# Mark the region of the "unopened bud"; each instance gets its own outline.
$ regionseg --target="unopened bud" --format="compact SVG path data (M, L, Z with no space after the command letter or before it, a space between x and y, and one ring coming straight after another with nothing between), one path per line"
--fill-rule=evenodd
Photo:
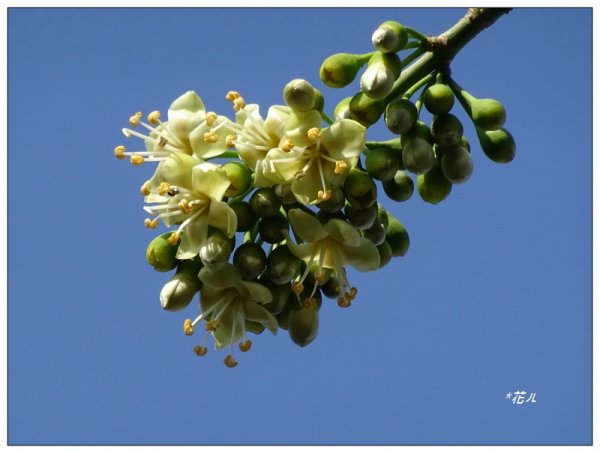
M232 247L230 239L225 234L220 231L216 231L208 237L200 247L199 254L202 263L207 266L213 266L219 263L223 263L227 261L232 251Z
M392 52L394 53L400 51L405 46L408 41L408 35L404 26L397 22L393 21L385 21L375 31L372 36L372 42L374 47L378 50L384 52Z
M195 260L188 260L182 261L173 277L164 285L160 293L160 302L163 309L170 311L178 311L189 305L195 295L200 289L201 283L197 276L201 266L197 259Z
M285 85L283 92L283 96L284 100L288 106L295 110L302 111L307 111L315 108L316 97L314 88L309 82L303 79L294 79Z
M170 231L153 239L149 244L146 251L147 262L154 267L155 270L162 272L166 272L175 268L179 262L176 257L176 253L178 248L178 244L174 245L168 241L172 234Z

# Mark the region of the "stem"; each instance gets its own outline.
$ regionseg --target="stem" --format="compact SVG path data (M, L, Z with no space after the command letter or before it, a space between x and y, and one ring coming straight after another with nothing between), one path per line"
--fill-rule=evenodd
M404 95L402 96L408 99L417 91L423 86L431 82L434 78L433 74L428 74L427 76L422 79L406 91Z
M419 57L426 51L425 47L422 46L418 48L414 52L410 54L401 61L402 67L403 68L408 66L411 62L415 60Z
M403 94L405 90L409 88L428 74L437 69L447 70L448 66L461 49L483 30L494 23L504 14L508 13L512 8L470 8L466 15L448 30L436 38L428 39L431 50L427 52L410 66L405 68L394 84L393 88L385 99L386 104Z
M416 30L408 27L405 27L408 34L409 35L422 42L427 42L428 38L427 37Z
M450 87L466 112L471 115L471 105L470 99L472 96L459 86L451 77L447 77L447 80Z
M323 112L321 112L321 117L324 121L330 125L331 125L335 122L328 116Z

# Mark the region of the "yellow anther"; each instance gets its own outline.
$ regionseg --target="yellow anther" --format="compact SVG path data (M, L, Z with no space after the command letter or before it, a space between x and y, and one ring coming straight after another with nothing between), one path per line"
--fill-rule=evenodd
M151 192L151 182L152 181L148 180L141 186L140 191L142 195L146 196L150 194Z
M225 142L227 147L229 148L233 148L235 145L235 141L237 140L237 136L234 134L229 134L231 135L227 135L226 138Z
M173 232L166 241L168 243L172 245L177 245L180 239L180 235L175 232Z
M332 194L331 190L327 190L325 191L319 190L317 194L317 198L321 201L326 201L330 199L332 195Z
M152 219L146 218L144 222L146 227L150 229L155 229L158 225L158 220L156 219Z
M135 154L132 154L130 157L130 163L136 166L142 165L144 163L144 159L143 156Z
M351 305L351 301L350 301L344 297L339 297L337 302L339 307L345 308L349 307Z
M349 293L351 298L354 299L356 296L358 292L356 287L352 287Z
M168 140L164 137L160 136L159 138L158 145L159 147L163 148L168 144Z
M304 287L302 283L298 281L295 281L291 286L292 291L297 295L301 294L304 291Z
M217 134L213 131L212 130L203 134L203 139L205 143L213 144L217 142L218 142L219 138Z
M215 112L208 112L206 115L205 121L207 126L210 127L213 125L216 120L217 120L218 116Z
M231 355L227 355L224 360L225 365L230 368L231 368L235 367L238 363Z
M252 343L251 341L247 339L245 342L241 343L239 343L239 348L242 352L246 352L250 350L251 348Z
M282 144L280 148L285 152L289 152L294 148L294 144L292 140L289 138L287 138Z
M230 101L234 101L236 99L240 97L240 95L238 92L234 91L229 91L226 95L226 100Z
M129 121L130 125L134 127L138 125L142 117L142 112L137 112L129 118Z
M170 184L168 182L164 181L162 182L161 182L157 189L157 191L159 194L160 195L165 195L169 192L170 188Z
M160 112L158 111L152 111L147 117L149 123L153 125L157 125L161 122L159 120L160 118Z
M185 198L178 203L178 207L184 212L186 213L190 213L193 209L193 208Z
M126 149L125 146L121 145L120 145L114 148L114 154L116 158L120 159L124 159L125 157L125 153Z
M207 350L206 346L199 345L195 345L193 349L196 355L198 356L202 356L206 355L207 351Z
M335 166L334 173L337 174L343 174L347 171L348 167L348 163L342 160L338 160L340 161L336 161Z
M192 324L192 320L191 319L187 319L184 321L183 328L185 335L189 336L193 335L194 331L194 328Z
M317 307L317 302L315 298L308 298L303 301L303 305L305 308L312 309L316 309Z
M309 140L313 141L318 139L321 138L322 132L321 134L321 130L317 127L313 127L307 131L307 136Z
M205 326L206 331L210 331L213 332L217 329L219 324L218 320L208 320L210 321L206 321Z
M244 108L246 104L244 100L241 96L233 100L233 108L236 112Z

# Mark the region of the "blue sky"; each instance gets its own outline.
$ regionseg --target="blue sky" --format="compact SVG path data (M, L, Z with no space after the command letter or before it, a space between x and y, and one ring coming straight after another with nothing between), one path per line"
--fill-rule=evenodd
M472 146L475 171L469 183L455 187L448 200L434 207L415 195L407 203L393 203L381 192L381 200L404 224L412 237L409 253L375 274L349 273L360 294L350 310L340 310L332 300L323 301L319 338L305 349L293 345L285 331L257 336L253 348L233 371L223 366L221 353L211 352L201 360L192 353L193 341L181 333L182 320L196 312L172 313L162 311L157 296L168 275L154 272L144 261L145 246L155 233L145 229L139 186L153 173L150 164L137 169L113 158L113 148L124 141L120 131L134 111L166 110L171 101L187 90L196 89L209 109L229 114L231 108L223 95L232 88L263 107L282 103L281 90L290 79L303 77L322 89L330 113L339 100L356 92L356 87L338 91L323 87L317 77L321 61L333 52L370 52L370 34L383 20L397 20L426 34L437 34L455 24L464 9L11 9L8 13L9 113L8 132L8 316L8 439L10 444L589 444L591 440L591 9L516 9L470 43L453 61L453 77L473 95L501 99L508 113L506 126L518 141L516 159L508 165L492 164L479 149L473 128L460 113ZM521 390L536 394L536 403L514 405L505 394ZM391 138L382 127L369 128L368 139Z

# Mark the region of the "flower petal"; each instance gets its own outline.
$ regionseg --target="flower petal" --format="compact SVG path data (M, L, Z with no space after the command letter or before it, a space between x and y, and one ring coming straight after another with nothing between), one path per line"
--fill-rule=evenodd
M213 199L211 201L207 217L208 224L217 228L224 232L228 237L232 237L235 234L237 226L237 218L235 213L231 207L227 203Z
M303 241L310 242L319 241L327 236L327 232L318 220L313 216L299 209L290 209L288 212L288 218L295 232Z
M365 146L366 136L366 128L354 120L347 119L343 119L335 122L329 127L322 131L321 146L326 149L328 155L333 158L339 160L344 160L350 158L356 158L361 153Z
M347 246L352 247L358 247L361 243L361 236L357 229L345 221L338 219L331 219L323 227L330 237L338 242L341 247Z
M242 306L238 301L233 301L228 304L226 308L221 311L218 317L218 327L213 333L216 349L222 349L243 338L245 330L244 313Z
M276 183L285 184L290 182L294 179L294 175L302 169L306 163L306 159L303 158L302 149L297 149L289 152L285 152L279 148L272 148L266 155L264 159L263 170L264 175L271 180L276 181Z
M291 253L303 261L307 262L317 255L320 249L319 243L315 242L299 244L294 243L289 236L290 235L286 232L283 233L287 240L286 242L287 246Z
M295 146L302 147L306 147L314 143L310 139L309 141L307 134L308 130L315 127L320 128L321 124L321 117L319 112L315 110L310 110L305 112L293 111L289 116L286 122L285 129L285 137L291 139Z
M291 185L291 189L299 202L305 205L311 205L316 204L320 201L318 197L318 192L323 190L323 184L317 163L313 162L311 166L300 179L294 179ZM326 188L329 188L327 184L327 178L325 178L325 182Z
M182 260L194 258L199 252L200 247L207 237L208 225L205 220L204 215L200 215L189 223L181 235L181 241L175 257Z
M278 324L277 320L270 312L260 305L251 301L245 300L243 304L245 316L245 319L252 321L259 322L274 334L278 333L277 332Z
M286 106L275 105L270 107L264 124L267 131L274 137L280 138L284 135L286 123L288 119L291 112L290 108Z
M209 287L223 290L229 288L238 288L242 282L242 278L236 268L231 263L223 263L209 267L206 266L201 269L198 276L204 285Z
M192 168L192 183L193 191L195 192L217 200L221 200L230 183L226 173L218 166L211 163L204 162Z
M203 122L205 118L205 110L203 102L194 91L188 91L174 101L170 106L168 112L168 119L167 126L170 132L187 145L190 132Z
M364 272L379 270L380 258L379 253L376 246L369 240L361 237L360 241L360 245L356 247L346 247L339 250L344 257L344 261L358 270Z
M219 115L215 121L210 127L204 122L198 125L194 130L189 133L189 137L190 145L194 155L198 158L204 160L221 155L228 149L227 142L227 137L234 134L234 123L226 117ZM215 132L217 138L216 142L206 141L205 134L209 134Z
M245 281L241 283L245 289L248 293L249 298L254 301L262 304L271 302L273 297L271 291L266 287L258 283L254 282Z

